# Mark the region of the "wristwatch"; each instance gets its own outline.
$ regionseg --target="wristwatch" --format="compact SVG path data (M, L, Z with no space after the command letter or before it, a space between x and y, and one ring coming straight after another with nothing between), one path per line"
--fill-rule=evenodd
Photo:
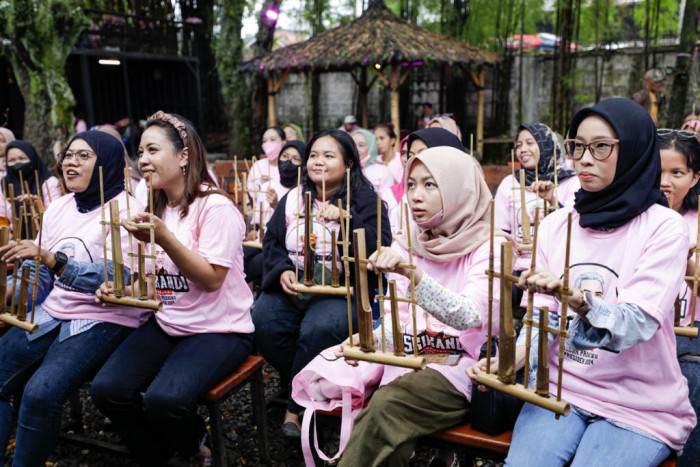
M67 263L69 258L65 253L59 251L54 254L55 264L50 270L53 275L58 275L61 270Z

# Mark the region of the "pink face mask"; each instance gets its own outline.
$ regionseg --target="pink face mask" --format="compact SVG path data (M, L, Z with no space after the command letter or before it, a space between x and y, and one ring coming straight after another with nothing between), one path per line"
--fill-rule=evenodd
M417 222L418 226L423 229L429 229L434 227L441 223L443 219L444 215L444 210L440 210L428 220L423 222Z
M280 154L282 147L282 143L274 142L264 142L262 146L263 151L268 159L271 161L277 160Z

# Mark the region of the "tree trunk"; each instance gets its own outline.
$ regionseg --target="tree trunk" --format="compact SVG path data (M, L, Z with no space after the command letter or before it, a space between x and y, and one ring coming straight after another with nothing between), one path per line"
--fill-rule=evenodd
M686 104L689 81L689 72L692 61L690 58L693 51L693 46L698 36L697 31L696 17L700 11L700 0L687 0L685 6L679 50L683 52L677 56L677 61L676 65L677 73L673 83L668 116L668 124L670 128L679 128L682 123L686 113Z
M20 89L25 102L25 126L23 134L24 138L32 142L40 156L51 169L55 165L55 160L52 149L53 141L65 142L72 130L72 110L75 103L74 97L66 79L65 67L68 56L82 31L89 24L75 0L50 0L39 2L27 0L12 0L6 25L8 36L12 42L9 51L9 57Z
M245 3L238 0L221 0L220 8L221 22L221 30L215 48L215 55L222 94L231 124L231 133L229 139L229 149L232 155L239 155L244 156L250 153L249 112L248 88L241 69L243 44L241 36L242 21L245 8Z

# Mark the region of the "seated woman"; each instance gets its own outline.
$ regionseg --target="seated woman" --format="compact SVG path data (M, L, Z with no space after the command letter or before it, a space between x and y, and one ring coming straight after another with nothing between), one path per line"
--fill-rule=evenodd
M298 278L295 272L297 263L301 274L304 268L303 235L305 222L296 215L304 210L305 192L312 192L313 227L316 264L315 275L321 280L320 268L326 267L326 278L330 280L331 260L330 244L333 231L341 241L339 199L346 207L346 199L350 197L350 236L354 229L365 228L368 254L376 247L377 235L381 235L382 242L389 244L391 236L388 222L382 223L382 233L377 232L377 196L368 180L362 175L359 158L351 136L338 130L323 130L313 137L304 155L302 166L302 186L291 190L281 199L269 223L263 246L264 268L263 291L254 306L253 317L256 329L255 340L257 349L280 373L286 384L321 351L344 340L348 332L348 315L345 297L325 295L300 295L297 291ZM300 437L299 415L304 409L289 398L283 429L286 436ZM347 191L346 169L350 169L350 194ZM324 205L322 191L324 178L326 192ZM342 247L338 241L338 260L342 255ZM375 277L370 288L372 297L376 282ZM382 217L386 220L386 210L382 205ZM354 269L349 278L354 284ZM342 272L342 263L339 259L338 264ZM357 314L353 310L353 322Z
M534 234L534 214L537 207L542 211L544 207L544 199L550 207L556 202L558 207L573 205L575 194L580 187L580 183L573 170L568 169L558 139L548 126L540 123L529 123L518 126L515 154L521 166L515 172L515 176L509 175L502 180L495 195L495 227L513 235L517 244L523 242L522 222L523 218L520 190L520 172L524 171L526 215L530 220L530 235ZM526 249L518 249L513 268L516 275L529 268L533 251ZM519 288L513 287L513 308L519 307L523 293ZM556 158L556 172L558 187L554 187Z
M62 196L59 179L50 174L45 165L38 155L34 147L28 142L20 140L15 140L7 145L5 158L7 173L2 182L3 195L0 201L0 216L11 221L13 209L16 216L19 216L20 206L31 196L36 197L40 192L44 207ZM10 206L9 193L9 186L13 187L15 198L15 206ZM22 233L21 238L27 238L28 234L24 223L22 223ZM29 187L29 194L22 186L20 179ZM37 177L38 173L38 180L41 188L37 188Z
M417 314L417 340L419 354L431 357L442 356L441 363L431 363L426 370L417 372L393 366L385 367L380 389L375 392L368 406L360 412L340 466L408 465L418 437L449 427L464 421L468 415L472 391L465 370L475 363L487 338L488 298L489 225L491 193L474 160L463 152L449 147L433 147L409 159L406 168L406 194L416 228L410 232L415 262L416 299L419 307ZM405 231L395 237L393 245L370 257L370 269L391 275L386 279L396 279L398 296L408 295L410 270L399 267L398 263L407 261L409 240ZM413 354L413 335L409 308L406 303L399 303L405 354ZM500 232L495 239L495 263L499 261L500 245L506 237ZM391 330L390 315L386 315L385 329ZM492 328L497 330L498 322L496 313ZM387 349L392 348L390 335ZM493 307L498 308L497 295ZM375 339L382 335L376 330ZM498 290L498 280L493 286Z
M43 466L53 449L59 433L64 401L93 376L123 339L146 319L146 311L122 306L102 306L95 303L94 293L104 280L103 245L98 167L103 168L105 201L118 199L121 215L125 215L127 195L124 190L123 152L120 144L111 136L98 132L86 132L75 135L59 158L70 194L54 201L43 214L41 269L46 268L55 278L54 286L45 301L36 307L35 321L39 326L38 332L31 334L13 326L0 340L0 452L4 456L12 428L12 412L8 397L25 385L20 405L13 464L24 466ZM8 262L31 258L36 255L37 247L33 241L23 240L0 249L0 259ZM128 235L123 229L120 233L123 251L129 251ZM111 245L111 231L107 236L107 243Z
M293 140L288 142L283 145L280 153L278 166L279 176L279 185L274 189L268 190L266 197L267 203L271 209L275 209L278 203L278 199L282 197L291 189L297 185L298 181L298 169L301 165L306 146L302 141ZM253 246L244 246L244 268L247 282L252 282L257 285L262 284L263 274L263 259L262 250Z
M700 144L695 134L681 131L659 129L659 136L661 163L661 180L660 189L667 197L671 208L682 215L689 229L691 249L686 270L686 276L693 277L696 269L694 248L697 241L698 217L698 196L700 192ZM690 393L690 401L695 411L696 417L700 417L700 340L676 335L677 354L682 374L687 379ZM696 467L700 456L700 429L697 425L691 433L682 454L677 458L677 465L684 467ZM680 309L681 326L689 326L691 322L692 291L693 280L682 282L678 297ZM695 302L695 327L700 326L700 297Z
M387 166L377 161L378 153L375 136L372 132L363 129L359 129L352 132L352 138L355 143L364 175L371 183L376 193L380 195L393 184L393 178Z
M681 451L697 419L688 400L688 387L676 359L673 323L674 303L685 275L688 246L688 229L678 214L666 208L666 198L658 188L661 168L655 127L647 112L632 101L615 97L579 111L572 121L565 144L582 184L574 205L551 213L540 224L537 242L537 270L523 272L518 285L536 292L534 306L550 308L549 325L559 328L559 303L566 248L567 215L572 214L569 282L575 286L568 302L572 319L568 325L561 398L571 404L571 414L556 419L551 412L526 402L517 420L506 465L658 465L673 451ZM550 391L556 392L559 344L549 343ZM524 366L524 333L520 334L517 363ZM532 335L531 356L535 356L538 338L536 327ZM484 370L482 361L471 374Z
M179 115L158 112L148 120L139 145L139 165L143 176L153 180L155 215L156 292L164 307L123 342L94 379L91 394L96 406L111 420L135 459L142 465L154 466L165 465L176 450L186 457L197 455L210 458L211 453L203 443L206 432L204 420L196 414L196 404L201 395L234 371L248 356L252 346L254 329L250 315L253 297L245 282L243 272L242 242L245 234L245 222L230 197L216 187L207 170L206 149L191 123ZM123 225L139 240L148 241L149 231L136 228L128 219ZM133 222L148 221L150 215L143 213L134 217ZM111 291L111 284L103 284L97 296Z
M378 152L378 161L387 167L393 178L393 183L403 183L403 168L404 164L401 160L399 152L394 149L397 136L393 128L393 123L382 123L378 125L373 129L373 133L376 139L376 143Z

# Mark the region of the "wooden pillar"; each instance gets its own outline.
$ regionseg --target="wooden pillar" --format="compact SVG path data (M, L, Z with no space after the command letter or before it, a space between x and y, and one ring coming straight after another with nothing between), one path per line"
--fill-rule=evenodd
M399 94L398 89L400 85L400 65L396 63L392 63L391 68L390 85L391 120L394 127L394 130L398 136L396 139L395 150L398 152L399 148L401 129L399 111Z
M367 83L367 67L362 67L360 74L360 84L359 86L361 95L362 115L361 121L363 129L369 127L368 118L368 99L369 87Z
M480 160L483 156L483 141L484 119L484 90L485 84L484 65L480 64L478 67L478 81L479 83L477 87L477 126L476 130L477 146L477 150Z
M276 110L275 99L274 80L272 75L270 75L267 80L268 104L268 127L276 126L277 124Z

